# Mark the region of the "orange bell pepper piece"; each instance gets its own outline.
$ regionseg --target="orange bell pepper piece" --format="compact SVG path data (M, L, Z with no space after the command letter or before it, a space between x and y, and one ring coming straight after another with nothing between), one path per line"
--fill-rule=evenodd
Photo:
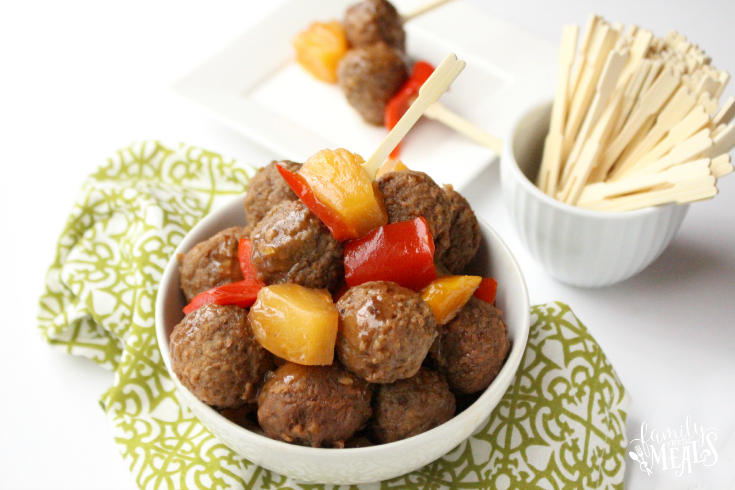
M481 283L482 278L478 276L446 276L435 279L421 291L422 298L431 307L438 325L443 325L449 322L464 306Z

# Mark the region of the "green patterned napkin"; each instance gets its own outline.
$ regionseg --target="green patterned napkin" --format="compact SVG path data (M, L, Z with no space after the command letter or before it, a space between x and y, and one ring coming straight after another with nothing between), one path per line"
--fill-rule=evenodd
M154 328L154 308L157 286L169 257L186 232L222 200L245 191L252 170L211 152L183 145L165 146L157 142L145 142L117 152L86 182L59 241L57 255L47 277L47 289L40 301L39 324L46 341L72 354L84 356L115 372L114 384L100 401L112 424L114 437L140 489L316 488L321 486L299 484L252 464L219 442L180 402L160 356ZM366 488L445 488L492 489L623 488L625 461L625 418L630 399L598 344L565 304L552 303L534 307L528 346L516 378L495 411L477 433L441 459L417 471L389 481L360 486Z

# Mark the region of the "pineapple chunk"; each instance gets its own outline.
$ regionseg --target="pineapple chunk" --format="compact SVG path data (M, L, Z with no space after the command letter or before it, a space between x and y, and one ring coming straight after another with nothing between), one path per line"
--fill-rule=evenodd
M362 168L363 158L344 149L331 150L327 149L318 152L307 160L298 172L307 182L319 201L337 213L350 231L351 239L359 238L374 229L387 224L388 219L381 193L376 184L372 183L366 172Z
M422 299L429 304L433 311L436 321L438 325L443 325L452 320L457 313L467 302L479 285L482 279L480 276L445 276L437 278L433 281L421 291Z
M296 51L296 59L306 70L318 79L330 83L337 83L337 67L339 62L348 50L348 43L343 26L337 20L329 22L315 22L307 29L299 33L293 40L293 45Z
M386 173L400 171L409 170L407 166L399 159L389 158L378 170L375 177L376 180Z
M331 295L325 290L310 289L296 284L279 284L262 288L248 315L255 337L263 347L278 357L303 365L332 365L338 326L338 313L332 301Z

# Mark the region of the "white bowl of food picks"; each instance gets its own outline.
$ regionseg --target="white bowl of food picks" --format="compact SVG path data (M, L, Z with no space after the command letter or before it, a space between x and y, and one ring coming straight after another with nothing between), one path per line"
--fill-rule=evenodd
M642 271L662 253L678 231L691 202L712 198L717 194L716 180L733 171L728 153L735 144L735 105L732 97L719 108L718 98L730 76L711 67L703 52L675 32L662 39L643 29L629 28L625 33L593 15L577 48L577 26L565 27L561 45L558 90L555 100L534 105L513 124L501 161L504 198L522 241L551 276L567 284L582 287L603 287L620 282Z

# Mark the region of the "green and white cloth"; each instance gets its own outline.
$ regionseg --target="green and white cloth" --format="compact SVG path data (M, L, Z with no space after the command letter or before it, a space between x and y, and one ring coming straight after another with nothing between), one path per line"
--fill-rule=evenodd
M84 185L58 243L57 254L47 276L46 291L40 300L39 324L45 340L71 354L84 356L115 373L113 386L100 398L123 458L141 489L311 489L325 486L300 484L261 468L239 456L214 437L179 400L161 358L154 329L154 308L158 282L172 252L189 229L222 201L244 192L254 170L211 152L184 145L165 146L158 142L144 142L116 152ZM506 489L623 488L625 464L625 421L629 398L599 345L565 304L551 303L533 307L529 343L515 380L486 423L474 436L434 463L403 477L359 488Z

